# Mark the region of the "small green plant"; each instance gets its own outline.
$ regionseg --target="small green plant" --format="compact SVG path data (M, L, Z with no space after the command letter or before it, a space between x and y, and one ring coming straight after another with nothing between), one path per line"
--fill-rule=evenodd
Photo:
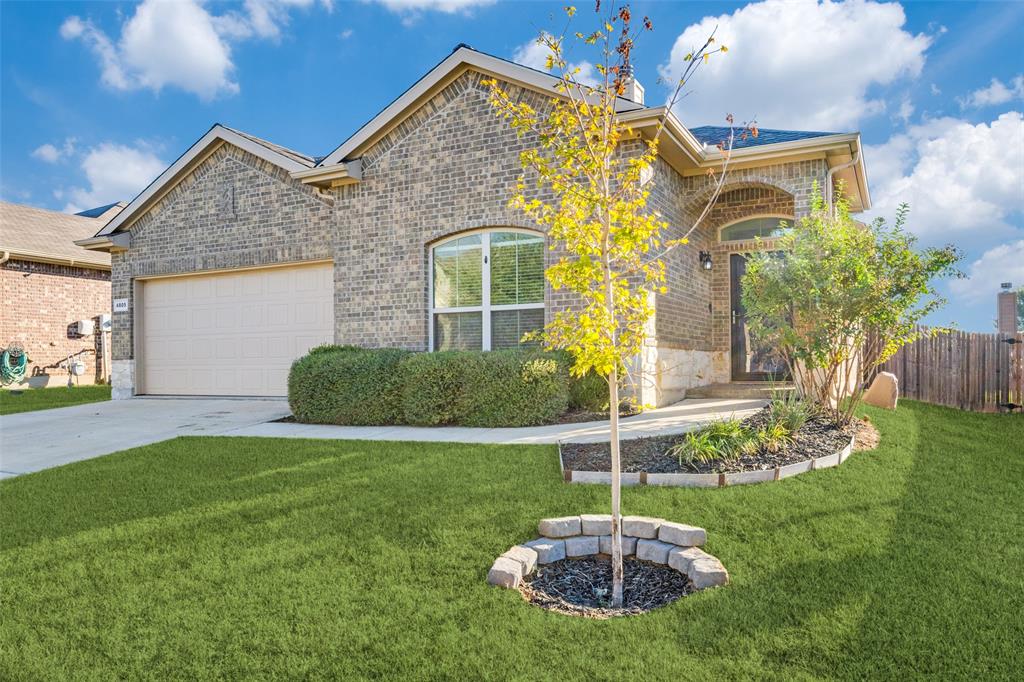
M769 406L769 423L774 424L782 424L790 434L796 434L816 412L812 404L802 399L794 391L783 394L777 394L772 400Z
M780 421L772 421L757 431L756 440L759 448L771 453L776 453L780 452L793 442L792 432Z
M680 465L692 466L698 463L706 464L716 460L731 461L740 455L746 453L753 436L749 429L744 427L739 419L725 419L713 422L701 428L686 434L681 442L672 447L669 452L678 458Z

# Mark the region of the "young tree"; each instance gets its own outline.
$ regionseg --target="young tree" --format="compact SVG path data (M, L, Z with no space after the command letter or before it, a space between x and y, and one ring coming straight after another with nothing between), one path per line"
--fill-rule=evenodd
M537 41L549 51L547 67L558 75L557 93L542 112L517 98L496 81L489 81L491 104L520 136L533 135L538 145L521 153L522 175L511 203L547 232L551 248L564 253L545 273L551 287L574 292L580 305L556 312L542 334L546 348L570 350L574 360L571 372L580 377L592 370L606 379L609 389L612 515L613 606L622 606L621 490L618 425L619 387L626 365L641 353L645 326L652 314L652 294L665 291L664 254L686 241L686 236L703 220L724 184L725 168L712 180L714 191L700 217L680 237L665 239L666 222L646 207L664 116L652 137L627 150L623 142L634 139L631 129L616 116L616 100L625 94L632 74L631 57L638 35L653 28L646 16L640 29L634 31L628 6L603 10L599 1L595 10L602 24L591 34L574 33L577 40L600 51L595 66L600 78L598 83L580 82L580 68L570 66L564 49L565 37L576 8L566 7L568 21L561 35L542 33ZM686 66L669 99L666 113L679 99L690 79L713 55L727 53L726 46L716 46L713 35L687 58ZM730 135L720 146L727 159L735 135L730 117ZM757 134L752 126L739 134Z
M749 259L742 283L742 298L751 332L779 349L788 364L799 394L818 405L839 425L849 424L866 387L860 377L890 358L898 349L924 335L942 333L943 329L919 330L918 322L945 303L933 287L936 279L955 275L959 256L953 247L915 250L916 238L904 231L908 210L905 204L899 208L892 228L881 217L868 226L853 220L846 201L839 198L833 211L827 208L816 186L810 212L776 240L773 250L756 252Z

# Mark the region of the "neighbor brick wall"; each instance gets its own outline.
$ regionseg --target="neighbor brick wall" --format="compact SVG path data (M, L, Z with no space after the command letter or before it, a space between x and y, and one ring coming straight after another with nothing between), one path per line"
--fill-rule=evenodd
M70 355L83 352L76 357L86 363L87 373L75 380L80 383L93 383L97 378L97 336L79 337L68 332L69 325L83 319L91 319L111 310L111 272L102 270L17 260L10 260L0 266L0 289L3 308L0 314L0 345L5 347L15 340L23 345L31 361L27 376L36 375L33 385L64 385L68 376L67 369L54 367Z

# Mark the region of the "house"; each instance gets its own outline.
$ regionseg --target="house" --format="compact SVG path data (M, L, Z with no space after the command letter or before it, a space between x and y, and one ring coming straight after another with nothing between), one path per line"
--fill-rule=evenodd
M83 373L74 377L74 383L89 384L106 377L107 371L103 363L102 335L97 332L100 314L110 314L111 268L109 254L84 249L73 242L91 236L117 214L126 204L112 204L73 215L0 201L0 284L3 312L0 316L0 344L4 349L15 343L23 347L30 361L24 378L10 387L61 385L68 383L70 368L76 362L84 363ZM93 322L93 332L81 334L77 323L82 320Z
M326 342L423 350L458 348L493 349L511 346L571 299L545 286L542 268L556 255L544 248L545 237L507 204L519 172L518 152L526 146L491 109L483 81L492 77L539 106L555 96L555 77L461 46L325 157L308 156L221 125L215 125L83 247L111 252L113 293L113 382L117 399L140 394L199 395L285 395L289 363L312 346ZM762 130L760 137L741 141L733 152L725 191L689 242L668 259L668 293L657 297L650 336L635 371L640 398L647 404L669 404L696 386L766 376L777 367L770 351L749 343L737 297L738 276L755 237L770 235L779 223L807 213L813 186L842 182L855 212L869 207L869 198L859 134ZM713 192L708 170L722 167L723 155L715 146L726 132L713 126L688 129L671 113L654 176L651 204L676 231L691 224ZM650 135L664 107L647 105L636 83L618 103L618 114L640 135Z

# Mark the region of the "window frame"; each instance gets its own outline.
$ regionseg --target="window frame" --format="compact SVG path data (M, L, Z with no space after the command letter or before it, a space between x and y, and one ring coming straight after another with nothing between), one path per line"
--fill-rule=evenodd
M723 244L737 243L754 241L755 238L741 239L732 239L726 240L722 238L722 233L726 229L747 221L768 218L774 218L787 221L791 224L795 221L795 216L778 213L759 213L742 217L731 221L720 226L717 231L717 239L718 243ZM761 239L773 239L778 237L761 237Z
M547 252L545 234L534 230L512 227L489 227L463 231L449 235L428 245L428 350L435 353L435 315L447 313L481 313L481 351L491 351L491 313L497 311L546 309L547 287L546 282L541 302L535 303L490 305L491 291L491 233L518 233L540 238ZM434 257L435 249L455 240L474 235L480 235L482 264L481 281L481 306L434 307Z

